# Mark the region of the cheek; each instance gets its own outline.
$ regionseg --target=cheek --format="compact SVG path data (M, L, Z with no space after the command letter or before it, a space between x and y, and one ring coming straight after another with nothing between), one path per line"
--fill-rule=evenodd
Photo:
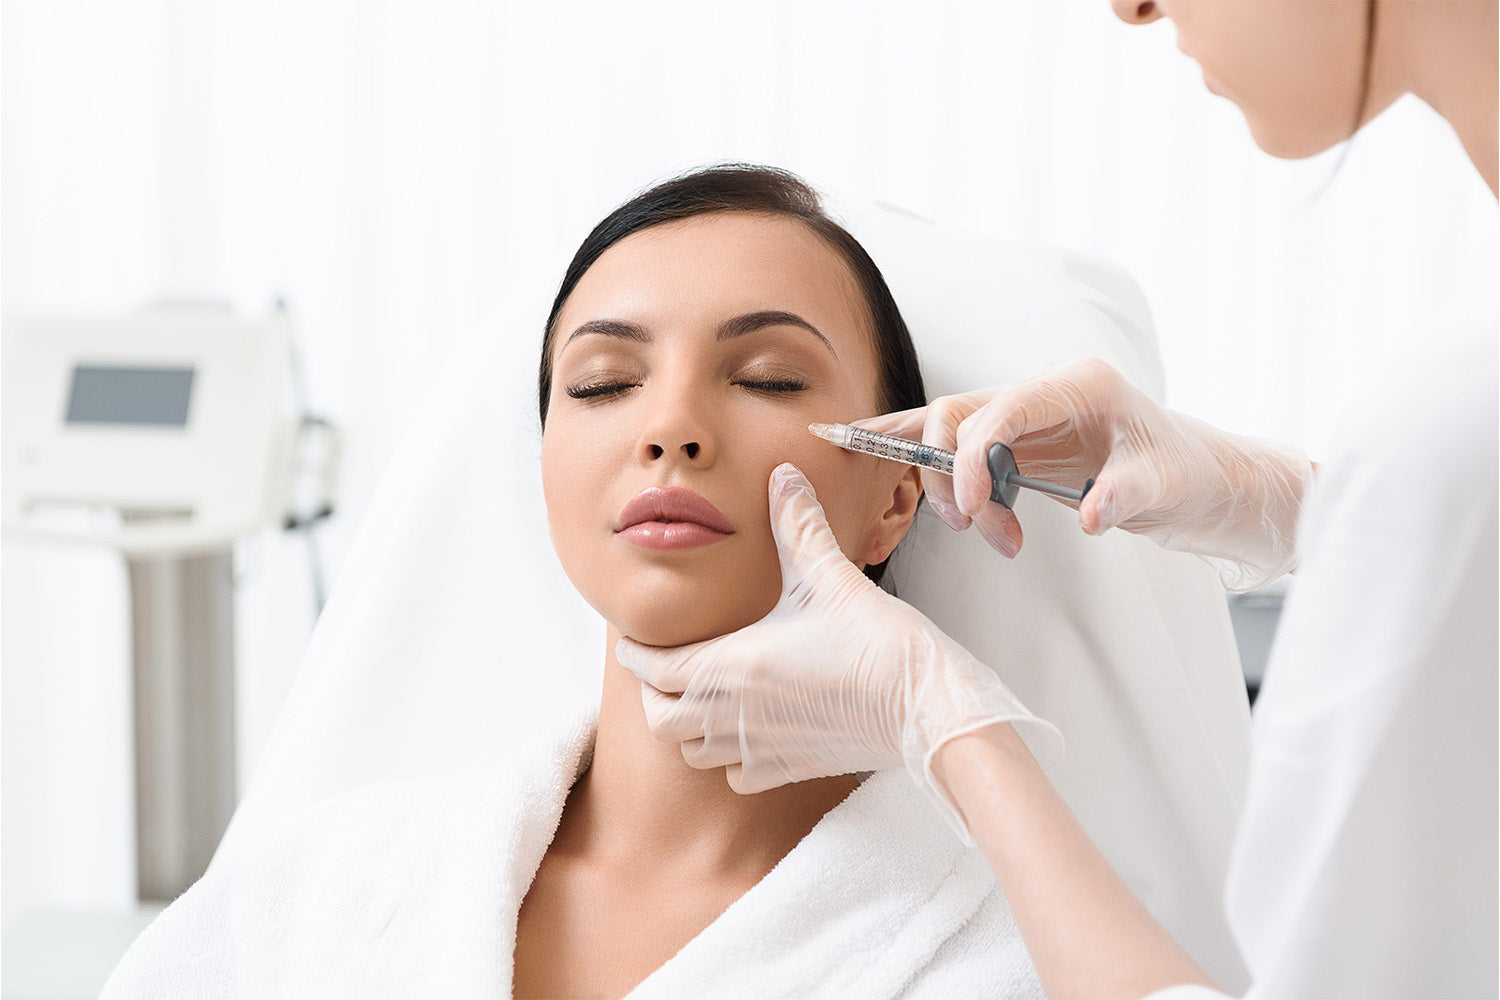
M557 530L571 520L573 502L580 494L580 480L586 464L578 449L565 432L557 432L555 421L544 433L541 454L541 467L543 487L549 523L553 528L555 541Z
M779 600L782 583L779 560L769 518L768 482L771 470L784 461L793 463L810 479L844 555L855 558L869 522L870 490L859 487L884 462L831 447L802 429L762 418L750 426L723 432L718 441L718 459L705 488L720 487L738 494L734 515L741 528L732 545L681 560L657 560L610 541L613 512L600 498L611 490L600 486L627 465L628 443L609 433L610 428L578 425L559 416L544 433L541 462L549 530L558 559L577 590L604 618L632 637L652 645L674 645L724 634L761 619ZM622 498L639 484L633 481L617 492ZM611 425L616 432L630 421L616 420Z
M872 481L884 463L879 459L844 451L815 439L810 445L786 447L783 457L770 464L767 472L781 461L790 461L803 471L816 492L820 504L845 556L853 560L864 543L863 535L869 524L871 492L875 487Z
M598 471L601 466L601 453L598 442L588 440L561 421L551 421L544 433L541 455L541 470L549 533L559 559L570 577L595 570L595 560L588 550L594 544L591 535L597 534L600 518L606 516L598 502Z
M769 527L765 480L779 460L766 455L763 475L751 461L760 462L762 453L736 441L729 453L721 440L719 464L702 486L708 492L733 484L740 502L732 510L740 529L733 541L689 554L656 557L614 538L612 528L617 506L642 485L643 477L630 469L631 437L620 430L633 422L618 418L606 426L560 418L549 423L542 445L541 464L549 531L559 563L580 595L605 619L627 635L650 645L673 646L723 635L752 623L769 612L781 595L779 563Z

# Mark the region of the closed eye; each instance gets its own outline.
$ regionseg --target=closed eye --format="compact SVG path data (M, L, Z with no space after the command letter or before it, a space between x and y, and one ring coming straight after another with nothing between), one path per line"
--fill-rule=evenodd
M617 395L627 389L635 387L638 383L606 382L602 383L587 383L580 385L570 386L565 389L566 394L572 398L579 399Z
M608 397L618 395L628 389L636 387L640 383L610 382L600 382L569 386L564 390L570 398L580 399ZM777 380L743 380L735 384L760 391L783 393L799 392L807 389L806 383L790 379Z
M793 380L775 380L753 381L745 380L736 384L764 391L781 392L794 392L806 390L807 385L801 381Z

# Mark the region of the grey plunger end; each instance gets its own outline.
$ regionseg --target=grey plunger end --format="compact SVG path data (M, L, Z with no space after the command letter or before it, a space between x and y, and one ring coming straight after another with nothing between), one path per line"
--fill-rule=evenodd
M995 442L989 449L987 455L988 470L992 478L992 489L990 500L999 503L1008 509L1012 509L1019 494L1020 486L1012 481L1018 474L1018 469L1011 450L1003 443Z
M987 464L992 480L991 501L999 503L1008 509L1012 509L1022 486L1064 499L1081 502L1095 483L1090 478L1081 491L1021 476L1011 450L1005 445L996 441L987 452Z

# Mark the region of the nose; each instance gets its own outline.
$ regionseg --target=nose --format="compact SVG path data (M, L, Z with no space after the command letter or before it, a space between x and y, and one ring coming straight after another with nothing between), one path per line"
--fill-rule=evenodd
M1111 0L1111 5L1116 16L1126 23L1133 25L1145 25L1158 20L1165 15L1159 3L1154 0Z
M684 393L677 398L661 400L659 405L652 407L650 416L642 428L637 450L642 464L647 466L664 461L689 463L696 468L703 469L712 465L715 457L714 436L690 393Z
M701 442L689 441L681 444L681 450L689 460L696 460L702 449ZM659 459L671 449L651 442L648 446L649 454L652 459Z

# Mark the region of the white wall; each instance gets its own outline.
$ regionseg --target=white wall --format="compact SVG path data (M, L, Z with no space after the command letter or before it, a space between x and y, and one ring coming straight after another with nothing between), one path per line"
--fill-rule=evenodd
M937 221L1012 238L1058 243L1114 259L1135 274L1156 310L1173 405L1235 430L1297 439L1317 453L1335 396L1383 341L1421 335L1455 268L1493 237L1494 203L1443 122L1409 99L1364 132L1327 193L1336 154L1291 164L1259 154L1233 106L1207 94L1167 23L1129 30L1098 0L1009 2L571 2L283 0L6 0L3 15L0 289L7 312L114 313L166 296L211 296L258 314L280 293L294 308L314 405L350 429L345 509L322 537L333 577L398 431L445 352L456 349L507 275L539 257L562 263L593 222L643 183L703 161L740 157L788 166L826 189L892 201ZM133 891L126 599L123 568L111 556L6 540L3 567L3 917L32 906L123 906ZM241 547L239 596L242 776L252 767L311 625L305 557L294 541L270 533ZM517 347L518 364L533 365L539 332Z

